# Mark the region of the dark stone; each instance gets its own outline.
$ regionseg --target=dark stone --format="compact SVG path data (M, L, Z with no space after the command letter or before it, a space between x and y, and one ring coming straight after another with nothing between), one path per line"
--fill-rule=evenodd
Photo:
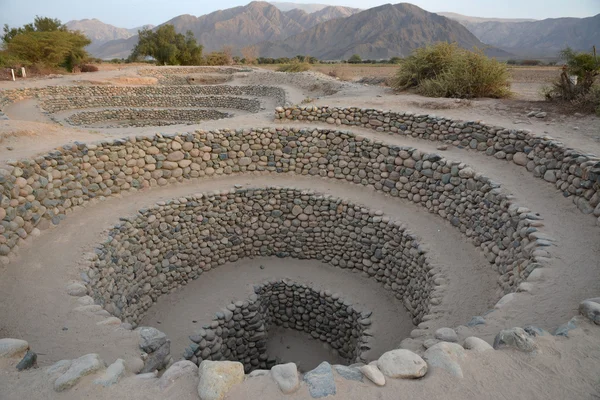
M336 393L336 387L333 373L331 365L327 362L322 362L318 367L308 372L304 376L304 381L307 383L310 395L314 398L319 398L337 394Z
M169 361L170 351L170 340L168 340L154 352L150 354L146 360L143 368L139 373L145 373L152 372L156 370L162 370L167 365Z
M17 364L16 368L18 371L22 371L33 367L37 365L37 354L34 352L30 350L29 349L21 361Z

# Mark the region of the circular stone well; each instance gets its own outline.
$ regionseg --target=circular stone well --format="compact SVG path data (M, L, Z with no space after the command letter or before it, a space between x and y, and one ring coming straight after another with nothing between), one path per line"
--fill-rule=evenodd
M316 260L351 271L360 272L368 279L378 282L393 293L409 312L409 316L398 315L409 329L428 313L430 295L433 291L432 273L425 255L413 236L401 226L379 213L337 198L294 189L268 188L236 190L212 195L198 195L162 203L142 211L135 217L126 219L111 231L109 240L98 250L98 258L88 273L90 294L111 313L133 324L138 324L160 296L181 287L217 266L259 256ZM188 358L216 360L226 359L243 361L247 369L267 366L265 333L271 325L289 327L306 333L326 344L346 362L351 363L362 357L363 329L370 325L369 315L352 308L350 300L340 300L340 295L302 286L287 292L279 286L264 285L254 289L258 306L246 313L256 313L239 328L218 325L224 317L219 317L206 327L215 330L202 348L193 346L185 351ZM244 318L244 301L233 304ZM243 294L230 293L232 297L245 298ZM277 302L272 299L273 290L277 295ZM235 273L229 279L236 280Z

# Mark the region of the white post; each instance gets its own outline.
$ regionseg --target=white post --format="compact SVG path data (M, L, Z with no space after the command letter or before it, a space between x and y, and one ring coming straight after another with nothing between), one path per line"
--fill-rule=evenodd
M23 78L26 78L26 74L25 67L21 67L21 73Z
M11 69L12 79L14 81L16 80L15 77L14 69Z

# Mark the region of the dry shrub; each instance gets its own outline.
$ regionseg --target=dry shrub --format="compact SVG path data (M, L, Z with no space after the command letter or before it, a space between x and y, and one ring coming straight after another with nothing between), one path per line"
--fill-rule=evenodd
M336 78L342 81L351 81L352 79L352 75L348 69L343 67L344 66L335 66L330 69L327 74L332 77Z
M82 73L92 72L96 72L100 70L99 69L97 66L90 64L81 64L79 68Z
M400 67L396 75L391 81L391 86L397 90L404 90L414 88L417 93L431 97L470 98L484 97L501 98L510 96L509 70L505 64L488 57L480 50L471 51L461 48L456 44L442 43L417 49L400 63Z
M280 72L285 72L294 73L303 72L307 71L311 69L311 65L307 62L294 61L289 64L285 64L281 66L276 70Z

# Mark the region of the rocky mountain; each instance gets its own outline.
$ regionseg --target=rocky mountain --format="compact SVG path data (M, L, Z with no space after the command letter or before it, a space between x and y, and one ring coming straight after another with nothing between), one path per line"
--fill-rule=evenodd
M208 52L219 50L226 45L238 49L261 42L272 41L281 41L292 35L305 31L322 22L335 18L343 18L353 14L357 10L353 8L326 6L313 13L309 14L304 11L296 9L287 12L283 12L272 4L266 2L254 1L247 5L218 11L198 17L191 15L181 15L164 23L174 25L177 32L184 33L188 30L192 31L198 41ZM127 57L137 42L137 35L129 38L115 40L105 43L92 51L96 57L105 58L120 58Z
M321 10L330 6L323 4L307 4L303 3L283 2L269 2L275 6L282 11L285 12L296 9L299 9L306 12L310 14Z
M298 54L309 54L318 58L332 60L349 58L352 54L358 54L364 59L381 59L408 55L413 49L439 41L456 42L461 46L467 48L479 47L484 49L485 45L463 26L457 22L437 14L431 13L411 4L402 3L394 5L389 4L362 11L345 18L336 19L321 23L306 31L289 37L281 42L262 43L257 46L261 55L267 57L275 57L292 56ZM497 49L487 49L488 54L499 56L508 55L504 52Z
M95 54L102 45L111 41L128 39L137 34L138 30L147 27L151 29L154 25L147 25L143 27L133 28L134 29L121 28L105 23L97 19L85 19L81 20L73 20L66 23L67 28L71 30L77 30L82 32L93 42L85 49L92 54Z
M534 19L527 19L505 18L495 18L473 17L451 12L438 12L437 14L457 21L464 25L469 24L475 24L487 22L528 22L537 21Z
M563 18L539 20L499 20L468 17L457 14L445 13L448 17L461 23L481 41L523 57L549 57L556 56L558 52L568 46L578 50L590 50L593 45L600 46L600 14L586 18Z

